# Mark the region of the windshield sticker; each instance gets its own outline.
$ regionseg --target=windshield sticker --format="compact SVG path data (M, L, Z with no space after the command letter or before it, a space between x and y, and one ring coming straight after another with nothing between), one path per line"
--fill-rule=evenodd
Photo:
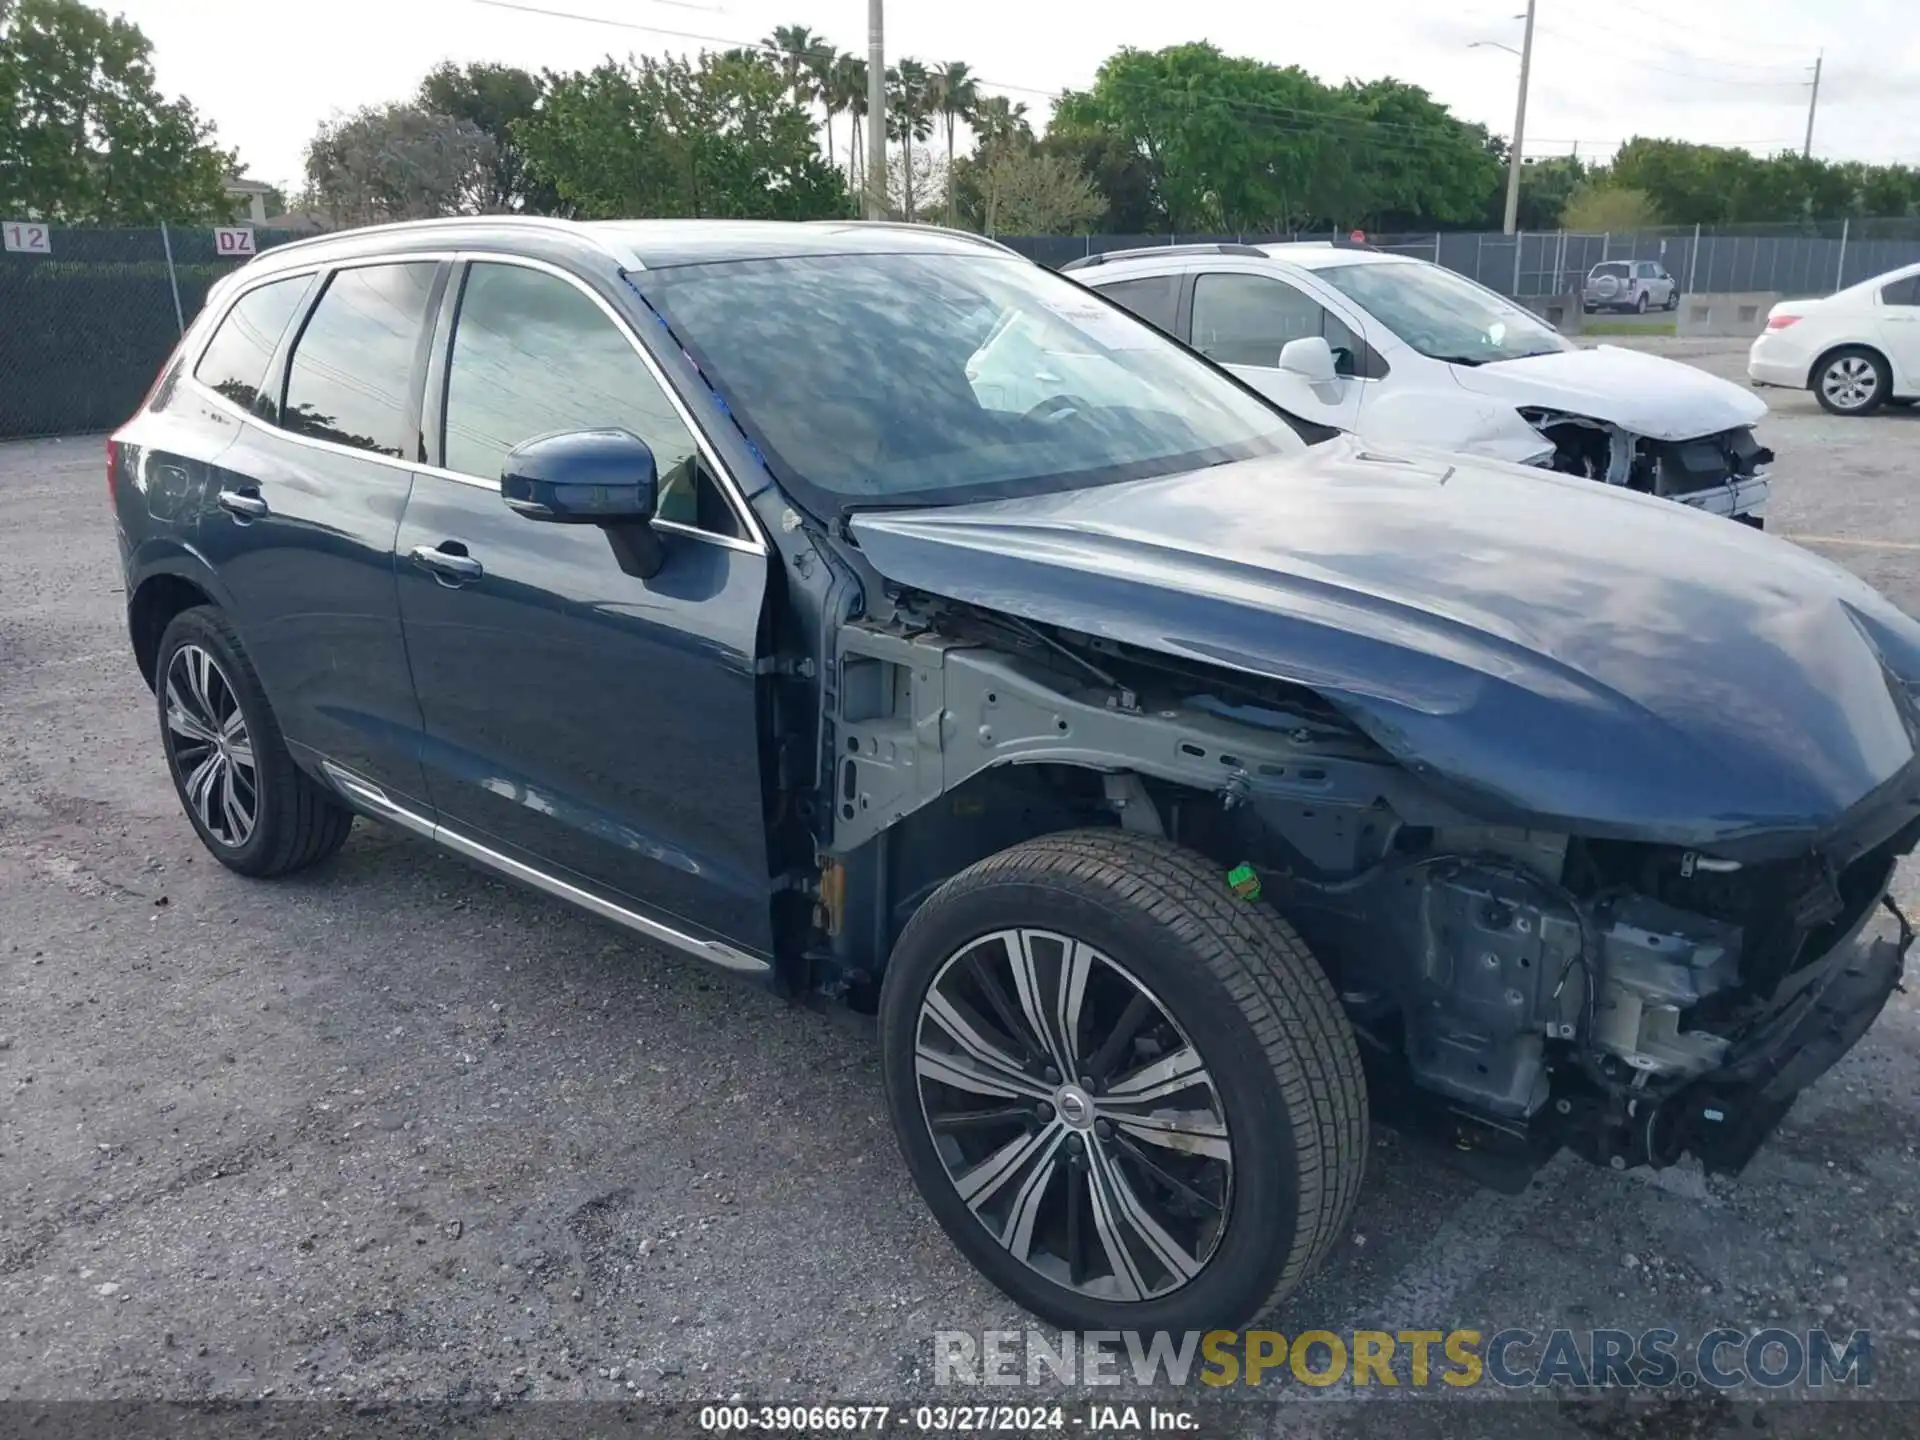
M1088 298L1049 299L1042 302L1053 315L1108 350L1143 350L1157 348L1162 338L1151 328L1096 299Z

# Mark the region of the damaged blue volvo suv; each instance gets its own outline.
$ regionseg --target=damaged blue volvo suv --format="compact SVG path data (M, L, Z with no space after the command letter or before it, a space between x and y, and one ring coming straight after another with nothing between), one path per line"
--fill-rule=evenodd
M1506 1184L1565 1147L1603 1164L1741 1167L1802 1090L1860 1039L1899 980L1911 934L1886 897L1894 866L1920 836L1920 627L1849 573L1780 541L1661 501L1505 464L1361 442L1299 421L1115 305L984 240L921 227L466 219L381 227L281 246L224 279L108 455L136 656L187 819L216 858L245 876L286 875L339 849L356 815L384 823L788 996L831 1000L877 1014L887 1102L907 1166L952 1241L1021 1305L1073 1329L1198 1329L1244 1322L1296 1288L1341 1236L1360 1184L1371 1117L1409 1128Z

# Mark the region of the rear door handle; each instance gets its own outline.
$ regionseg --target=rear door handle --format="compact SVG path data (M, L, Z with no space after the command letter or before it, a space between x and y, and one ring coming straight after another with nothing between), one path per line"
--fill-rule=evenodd
M455 540L446 540L435 546L419 545L410 552L410 560L434 573L438 580L455 585L469 583L484 577L484 568L480 562L467 554L465 544Z
M223 490L218 494L216 503L239 520L246 521L265 517L269 512L268 503L255 491Z

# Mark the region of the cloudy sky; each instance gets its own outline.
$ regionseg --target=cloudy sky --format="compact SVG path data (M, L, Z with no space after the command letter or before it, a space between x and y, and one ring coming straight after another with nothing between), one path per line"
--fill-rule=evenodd
M1920 162L1920 6L1905 0L1539 0L1527 153L1606 152L1637 132L1768 150L1801 144L1814 56L1826 52L1814 152L1831 158ZM258 179L297 182L304 143L324 118L403 95L439 60L509 62L533 69L587 67L608 54L662 53L757 40L778 23L802 23L847 49L865 51L867 0L523 0L530 7L620 22L616 25L506 10L474 0L331 0L297 7L298 18L261 0L101 0L138 23L153 42L161 86L190 98ZM1389 75L1424 86L1460 114L1508 134L1512 125L1517 59L1477 40L1520 46L1524 0L1270 0L1204 6L1155 0L1104 0L1097 5L1027 0L888 0L888 55L966 61L995 89L1044 113L1049 93L1089 82L1102 59L1123 44L1148 49L1205 38L1227 51L1305 67L1328 81Z

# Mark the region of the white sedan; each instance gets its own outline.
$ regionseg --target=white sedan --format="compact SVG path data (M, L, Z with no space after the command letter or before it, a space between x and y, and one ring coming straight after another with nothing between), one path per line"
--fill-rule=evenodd
M1823 298L1782 301L1770 309L1766 328L1749 349L1748 374L1754 384L1809 390L1830 413L1849 416L1866 415L1886 404L1910 404L1920 397L1920 265L1910 265L1878 276Z
M1439 265L1366 247L1322 243L1259 246L1225 243L1162 246L1093 256L1064 267L1076 279L1198 349L1294 414L1378 442L1403 442L1509 460L1626 487L1759 525L1772 455L1752 433L1767 406L1748 389L1673 360L1616 347L1580 348L1517 304Z

